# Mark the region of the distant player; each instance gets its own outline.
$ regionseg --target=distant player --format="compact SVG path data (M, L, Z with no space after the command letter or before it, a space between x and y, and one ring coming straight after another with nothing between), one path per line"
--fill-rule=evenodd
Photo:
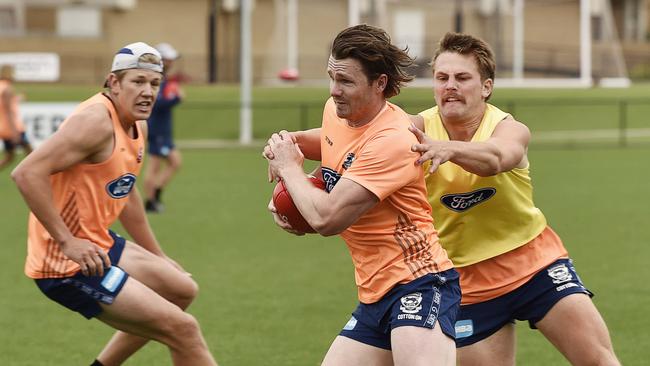
M163 211L162 198L162 193L164 189L181 166L181 154L175 146L173 139L173 108L182 101L184 94L178 82L169 78L169 72L180 55L169 43L162 43L156 46L162 57L164 65L163 79L156 102L148 122L149 131L148 142L149 158L145 172L144 188L146 197L145 206L147 212L157 213Z
M90 319L95 318L118 330L93 364L97 366L119 365L151 339L161 342L169 348L174 365L196 366L216 364L209 352L196 319L184 311L197 294L197 285L183 269L163 252L148 223L140 196L135 188L136 179L143 164L147 128L145 120L151 112L162 78L163 65L157 50L142 42L126 45L115 55L104 93L99 93L82 103L63 123L55 133L15 168L12 176L30 209L27 258L25 272L48 298ZM108 229L118 218L135 242L128 241ZM68 346L71 351L77 346L72 335Z
M619 365L613 350L607 327L591 300L592 293L584 287L560 238L548 225L545 216L534 204L527 151L530 134L528 128L510 115L487 103L492 92L496 61L487 43L469 35L449 33L441 39L432 63L436 106L412 117L418 128L411 128L422 143L414 145L414 150L424 154L417 162L430 162L427 188L441 242L460 272L462 293L461 309L456 325L459 366L494 365L515 366L515 320L527 320L532 328L536 328L574 365Z
M324 366L367 365L455 365L454 324L460 298L458 275L438 242L426 197L423 171L412 162L418 157L409 147L418 140L408 131L409 116L386 98L399 94L401 85L413 78L402 69L412 64L412 59L403 51L391 44L389 36L381 29L363 24L343 30L334 40L327 70L330 80L330 97L324 108L322 129L292 134L285 131L272 135L263 154L269 161L271 175L282 179L297 206L309 224L322 235L341 235L347 244L354 264L359 303L352 317L332 344L323 361ZM308 156L322 161L321 172L327 192L313 186L302 171L301 148ZM270 208L278 225L290 231L296 232L279 217L271 203Z
M20 114L18 106L20 98L13 89L14 69L12 65L3 65L0 69L0 137L3 141L4 145L4 156L0 163L0 170L12 163L15 158L15 148L21 146L27 155L32 151L32 147L26 137L23 123Z

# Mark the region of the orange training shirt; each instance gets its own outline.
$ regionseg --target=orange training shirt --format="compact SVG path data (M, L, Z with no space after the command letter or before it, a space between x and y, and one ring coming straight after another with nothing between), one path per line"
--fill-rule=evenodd
M350 127L345 120L337 117L334 102L330 97L324 108L321 136L322 169L327 191L332 191L340 178L350 179L367 189L379 198L380 202L341 234L348 246L355 268L355 275L359 299L363 303L373 303L379 300L396 285L407 283L426 274L444 271L454 267L444 249L440 246L428 203L423 170L414 164L419 154L410 150L412 144L417 143L416 137L408 130L409 118L407 114L389 101L372 121L361 127Z
M20 134L25 130L19 111L19 97L14 94L10 105L6 105L0 97L0 139L12 139L12 134L11 123ZM11 86L10 82L6 80L0 80L0 96ZM7 108L13 113L13 120L8 122L7 118Z
M135 185L136 177L141 169L144 156L144 138L137 121L135 125L135 138L131 138L124 130L119 120L114 106L108 97L99 93L79 105L72 115L93 105L103 104L110 114L114 131L114 149L109 158L101 163L91 164L77 164L50 177L54 203L65 223L75 237L83 238L91 241L107 251L112 247L113 241L108 232L109 228L118 217L128 200L128 195ZM28 229L28 253L24 272L30 278L59 278L73 276L80 268L78 264L64 256L59 245L54 240L34 215L30 213Z

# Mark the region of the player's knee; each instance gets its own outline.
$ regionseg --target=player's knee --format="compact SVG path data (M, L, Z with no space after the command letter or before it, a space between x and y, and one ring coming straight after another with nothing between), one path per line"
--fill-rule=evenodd
M174 339L179 343L184 343L187 345L197 342L201 339L200 332L200 327L197 320L191 315L184 312L168 325L170 325L169 329Z
M183 281L183 285L175 286L175 298L171 300L174 303L183 309L187 308L193 301L197 297L199 289L198 284L192 279L190 278L185 281Z
M174 171L178 171L181 168L182 164L180 157L176 157L178 158L172 159L170 161L170 166Z

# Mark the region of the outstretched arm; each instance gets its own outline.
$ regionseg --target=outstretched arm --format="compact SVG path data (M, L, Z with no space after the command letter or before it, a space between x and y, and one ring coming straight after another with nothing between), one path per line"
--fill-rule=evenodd
M409 128L418 138L419 144L413 145L412 150L423 154L416 162L421 165L428 160L432 161L429 172L434 172L440 164L449 161L453 162L469 172L481 176L490 176L519 167L525 167L527 163L527 148L530 138L530 130L524 125L509 116L498 124L490 138L485 141L479 142L451 141L437 141L432 139L414 125Z

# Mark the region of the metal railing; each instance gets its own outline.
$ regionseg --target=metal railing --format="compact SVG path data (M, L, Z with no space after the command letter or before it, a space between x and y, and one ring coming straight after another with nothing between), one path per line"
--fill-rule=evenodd
M565 99L541 99L495 100L493 103L529 127L532 133L532 146L554 145L577 147L584 145L613 145L624 147L632 145L650 143L650 98L635 98L619 99L597 98L586 99L582 98ZM201 140L236 141L239 133L239 110L240 106L238 102L186 102L179 107L176 116L176 139L184 141ZM264 140L272 133L283 129L290 130L303 130L320 126L323 103L318 102L254 102L252 106L253 110L253 138L259 141ZM396 101L407 112L415 114L434 105L431 100Z

